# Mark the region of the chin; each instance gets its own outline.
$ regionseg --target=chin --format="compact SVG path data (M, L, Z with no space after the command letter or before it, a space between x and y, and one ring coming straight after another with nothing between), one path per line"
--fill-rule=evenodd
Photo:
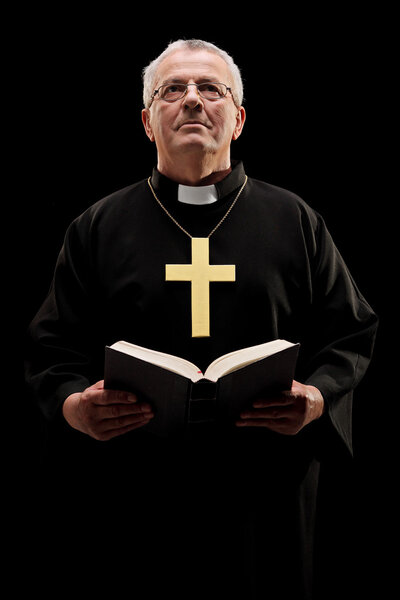
M215 142L210 140L206 140L202 137L198 135L192 135L181 141L177 147L187 152L191 150L195 151L210 152L215 152L217 149Z

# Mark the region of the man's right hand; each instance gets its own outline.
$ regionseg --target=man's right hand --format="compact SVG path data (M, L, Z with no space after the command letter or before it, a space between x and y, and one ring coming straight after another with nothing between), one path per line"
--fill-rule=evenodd
M137 396L131 393L120 391L104 389L104 381L101 380L80 393L74 393L67 397L63 405L63 415L70 426L100 441L105 441L146 425L154 416L152 408L147 402L139 402Z

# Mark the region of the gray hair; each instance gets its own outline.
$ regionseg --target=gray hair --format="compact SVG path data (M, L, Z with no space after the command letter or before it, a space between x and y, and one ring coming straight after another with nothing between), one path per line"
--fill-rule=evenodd
M187 40L183 39L170 43L164 51L146 67L143 70L143 101L146 108L151 104L151 97L154 90L157 70L161 62L168 56L174 52L181 49L200 50L206 50L214 53L220 56L227 64L231 73L233 82L232 87L232 95L236 105L241 106L243 99L243 84L240 71L230 55L225 51L213 44L202 40L194 39Z

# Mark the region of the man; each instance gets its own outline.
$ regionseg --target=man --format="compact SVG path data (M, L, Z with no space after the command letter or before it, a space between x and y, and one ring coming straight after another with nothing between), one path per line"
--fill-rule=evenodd
M144 107L142 118L147 137L156 144L158 161L151 178L125 188L95 204L71 224L59 257L50 293L31 325L27 375L45 417L62 429L69 474L97 471L103 477L115 477L106 497L128 498L135 521L126 538L132 555L130 583L135 590L144 571L154 578L146 579L150 595L158 577L157 593L168 591L189 599L205 593L208 598L311 598L312 581L312 550L319 460L323 459L326 438L351 449L351 393L364 374L371 356L378 319L358 291L320 216L294 194L245 176L243 164L231 162L231 143L241 135L245 120L240 72L227 54L211 44L194 40L173 43L144 72ZM295 379L290 391L257 399L237 417L236 426L222 432L211 423L198 427L184 440L159 438L147 432L146 426L155 415L151 400L118 390L103 388L104 347L120 339L184 357L204 369L215 358L230 351L278 338L301 343ZM168 275L168 266L192 264L198 242L205 248L210 265L235 265L235 274L211 281L199 326L194 315L196 294L188 279ZM128 472L132 490L120 486ZM72 502L78 514L83 499Z

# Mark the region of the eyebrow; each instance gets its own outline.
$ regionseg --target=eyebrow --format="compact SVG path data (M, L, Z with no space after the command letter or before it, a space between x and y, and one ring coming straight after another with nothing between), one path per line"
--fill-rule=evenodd
M174 77L166 79L159 85L165 85L171 83L179 83L186 84L188 78ZM201 83L214 82L218 82L218 78L208 77L201 77L197 79L196 78L196 82L200 84Z

